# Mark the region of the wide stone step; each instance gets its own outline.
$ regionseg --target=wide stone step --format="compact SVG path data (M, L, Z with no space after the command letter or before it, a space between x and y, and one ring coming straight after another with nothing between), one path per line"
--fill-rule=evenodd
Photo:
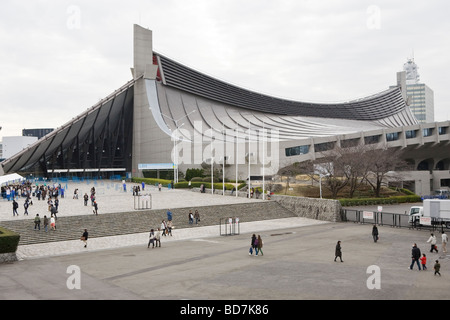
M144 210L120 213L112 213L96 215L58 216L56 223L56 229L45 232L41 217L41 231L34 230L34 219L4 221L0 222L1 226L16 232L21 235L19 245L24 245L60 241L75 240L80 238L83 231L87 229L91 238L149 232L152 228L156 230L160 226L163 219L167 220L166 210L159 209L157 210ZM240 222L246 222L292 217L296 215L273 201L225 205L208 206L192 208L180 208L172 209L174 230L182 228L191 228L197 226L188 224L188 216L189 210L198 210L200 214L200 226L218 225L221 219L232 217L239 217Z

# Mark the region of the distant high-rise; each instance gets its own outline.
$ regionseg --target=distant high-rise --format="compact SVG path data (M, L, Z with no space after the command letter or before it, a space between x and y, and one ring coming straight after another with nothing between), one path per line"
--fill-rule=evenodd
M22 136L27 136L36 137L39 139L43 137L54 130L53 128L43 128L39 129L23 129L22 132Z
M408 104L412 112L419 122L420 123L427 123L434 122L434 95L433 90L429 88L426 84L420 82L420 76L418 72L418 67L413 59L408 59L408 61L403 65L403 69L406 73L406 93L408 100Z

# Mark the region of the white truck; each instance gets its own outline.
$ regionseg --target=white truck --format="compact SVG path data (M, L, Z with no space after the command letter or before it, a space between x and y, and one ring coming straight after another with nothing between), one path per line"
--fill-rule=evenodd
M418 225L423 225L442 224L450 229L450 200L434 199L424 199L423 202L423 206L414 206L410 208L409 215L409 222Z

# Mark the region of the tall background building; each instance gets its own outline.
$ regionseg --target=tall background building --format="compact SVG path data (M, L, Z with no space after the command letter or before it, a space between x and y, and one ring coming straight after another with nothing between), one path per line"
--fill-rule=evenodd
M408 104L412 112L419 122L420 123L427 123L434 122L434 94L433 90L423 83L420 83L420 76L418 72L418 67L413 58L408 60L403 66L403 69L406 73L406 93L408 100Z

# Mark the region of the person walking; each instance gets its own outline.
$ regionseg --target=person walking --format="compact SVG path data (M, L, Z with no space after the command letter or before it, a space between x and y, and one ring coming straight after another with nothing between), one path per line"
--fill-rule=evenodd
M195 224L199 224L198 223L200 220L200 216L198 210L196 209L194 214Z
M56 232L56 221L54 215L53 217L53 213L50 218L50 222L51 230L55 230Z
M94 206L93 213L96 215L98 215L98 205L96 201L94 201Z
M376 225L373 225L372 232L373 239L375 243L377 242L379 238L379 234L378 229Z
M170 221L173 219L173 214L170 209L168 209L167 214L167 220Z
M49 220L46 215L44 215L43 222L43 224L45 232L48 232L48 228Z
M156 247L155 246L154 241L155 243L155 236L154 229L151 229L150 232L149 236L148 249L150 246L150 244L152 244L152 248Z
M438 260L436 260L434 266L434 275L439 274L437 275L441 276L440 271L440 264Z
M171 236L172 236L172 232L173 224L172 220L169 220L167 223L167 234Z
M161 246L161 233L160 228L158 228L155 234L155 241L156 247L158 247L158 243L160 248Z
M39 215L40 214L36 214L35 219L34 217L34 221L35 227L34 225L34 230L38 229L40 232L40 225L41 221Z
M194 218L191 210L190 209L188 216L188 222L189 224L193 224L193 218Z
M85 246L84 244L84 248L87 248L88 233L87 229L84 229L84 231L80 239L80 240L84 242Z
M427 243L431 243L430 253L431 251L432 253L435 249L436 253L438 253L438 250L436 245L437 241L436 237L432 232L430 237L427 241Z
M416 243L415 243L412 248L411 256L412 260L411 264L409 268L411 270L413 270L414 263L418 263L417 264L419 271L421 270L420 263L419 265L419 260L421 256L421 252L419 248L418 248Z
M87 205L89 198L88 194L86 192L83 197L84 202L84 206L88 206Z
M18 205L18 204L14 198L13 199L13 204L12 202L13 208L13 216L17 215L18 216L19 216L18 211L17 213Z
M29 199L25 200L24 205L24 215L27 215L28 217L28 211L29 205L28 200Z
M442 249L445 254L447 252L446 247L446 245L448 241L448 237L445 232L446 231L442 231L442 236L441 234L442 240Z
M256 254L256 247L255 242L256 244L256 239L257 239L255 234L253 234L251 238L251 245L249 249L249 255L253 255L253 252L254 250Z
M162 219L161 227L160 227L162 235L165 236L166 236L166 222L163 220Z
M338 241L335 248L335 257L334 261L336 262L336 260L339 256L341 262L343 262L342 257L342 252L341 241Z
M426 263L427 261L426 254L425 255L424 253L420 259L422 267L422 270L427 270Z
M257 240L257 252L256 254L257 256L260 251L261 255L263 255L262 246L263 248L263 242L260 235L258 235Z

